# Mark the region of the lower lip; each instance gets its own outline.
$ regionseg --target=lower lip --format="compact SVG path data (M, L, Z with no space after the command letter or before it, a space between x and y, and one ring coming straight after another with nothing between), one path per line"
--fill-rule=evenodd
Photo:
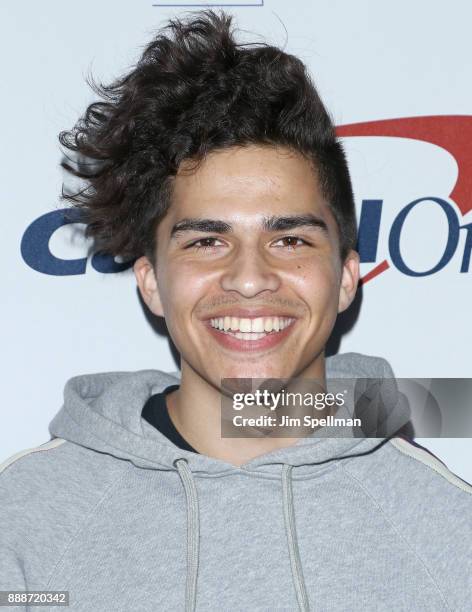
M292 323L281 331L269 333L264 337L257 340L242 340L231 335L223 332L212 327L210 321L206 321L206 326L215 339L224 347L233 350L246 352L263 351L278 345L290 334L296 322L295 319Z

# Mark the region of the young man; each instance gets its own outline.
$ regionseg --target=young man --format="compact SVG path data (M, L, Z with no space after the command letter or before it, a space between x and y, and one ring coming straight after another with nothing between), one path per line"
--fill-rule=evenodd
M438 611L471 608L472 488L423 448L400 437L341 437L319 436L228 438L220 434L222 378L294 379L369 378L391 382L394 376L386 360L353 353L325 358L325 347L338 314L348 308L355 296L359 275L354 204L346 160L328 115L300 60L268 45L238 45L228 16L208 10L184 21L175 20L154 39L133 71L100 93L105 100L92 104L74 130L61 135L61 143L94 163L80 166L89 188L72 197L100 251L135 259L134 271L142 298L152 312L164 318L181 358L181 371L173 374L152 370L82 375L67 381L63 406L50 425L51 440L40 447L19 453L2 465L0 477L0 589L69 591L71 609L85 611L140 610L204 611L372 610Z

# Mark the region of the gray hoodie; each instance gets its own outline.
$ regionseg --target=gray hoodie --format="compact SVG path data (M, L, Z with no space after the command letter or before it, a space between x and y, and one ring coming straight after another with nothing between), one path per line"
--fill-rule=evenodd
M65 386L63 406L49 426L52 439L39 447L18 453L0 466L0 590L68 590L71 610L91 612L169 611L262 612L289 611L472 611L472 487L454 474L428 450L399 436L391 438L347 438L315 437L300 439L295 445L264 454L239 467L204 455L181 450L141 417L142 408L150 395L179 382L179 373L146 370L82 375L70 379ZM349 353L327 358L327 377L393 379L393 371L384 359Z

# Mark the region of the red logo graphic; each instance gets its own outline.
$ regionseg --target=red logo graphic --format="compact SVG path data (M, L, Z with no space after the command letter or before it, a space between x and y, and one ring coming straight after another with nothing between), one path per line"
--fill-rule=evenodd
M426 116L391 119L351 124L337 127L337 135L341 137L376 136L398 137L426 141L444 148L455 158L459 169L457 181L449 196L457 205L463 215L472 210L472 200L469 196L472 192L472 152L471 148L472 136L472 116L452 115ZM386 260L384 260L360 279L364 284L389 268L391 264Z

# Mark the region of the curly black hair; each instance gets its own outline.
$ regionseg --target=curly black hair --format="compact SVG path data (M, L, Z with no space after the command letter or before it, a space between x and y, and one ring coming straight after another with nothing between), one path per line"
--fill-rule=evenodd
M206 10L169 21L146 48L138 62L129 73L108 85L90 84L101 100L90 104L73 129L59 133L59 141L83 163L74 163L68 155L62 166L71 173L85 180L87 185L76 193L62 193L62 198L73 203L73 210L86 225L86 237L93 237L96 251L130 260L145 254L155 266L156 229L171 205L172 180L183 160L195 161L197 167L209 151L252 144L282 145L300 153L312 161L323 193L336 219L340 235L340 255L343 260L351 248L356 248L357 232L354 201L349 173L342 145L336 137L334 125L300 59L266 43L238 43L235 39L231 16L222 11Z

